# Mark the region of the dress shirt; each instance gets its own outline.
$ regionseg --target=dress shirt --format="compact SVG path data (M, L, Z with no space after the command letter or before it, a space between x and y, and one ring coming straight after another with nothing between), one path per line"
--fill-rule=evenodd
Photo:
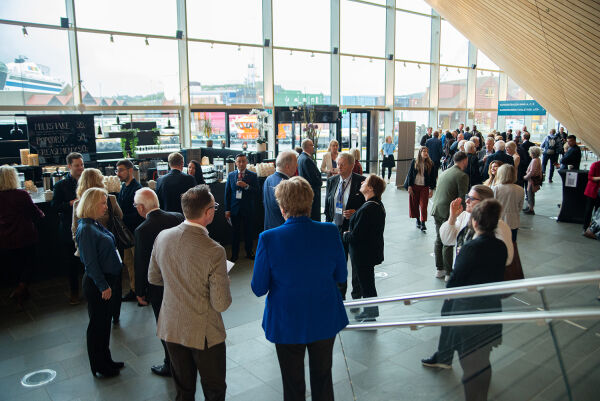
M341 189L344 189L343 198L343 210L345 210L346 206L350 193L350 189L352 177L352 173L346 179L340 180L340 182L338 185L338 189L336 190L336 194L335 199L336 203L339 198Z

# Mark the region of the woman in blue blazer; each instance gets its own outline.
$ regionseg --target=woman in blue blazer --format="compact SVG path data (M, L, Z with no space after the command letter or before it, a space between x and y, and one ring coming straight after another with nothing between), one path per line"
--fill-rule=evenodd
M112 288L117 288L122 268L122 262L117 250L114 235L101 225L97 220L104 215L107 209L107 192L101 188L89 188L83 194L75 213L80 217L76 234L76 238L81 260L85 267L85 273L83 279L83 291L88 303L88 313L90 319L87 330L87 347L91 370L95 377L97 373L105 377L111 377L119 374L119 369L125 366L123 362L113 362L109 347L111 327L111 320L114 302L120 299L120 293L113 294Z
M280 183L276 188L275 195L286 221L283 225L263 232L259 238L251 287L256 296L267 295L262 325L267 339L275 344L281 370L285 400L305 399L304 362L305 349L309 354L311 392L313 400L333 400L333 388L331 372L333 346L336 334L349 323L337 284L347 281L347 269L343 246L336 226L330 223L316 222L310 219L313 192L308 182L303 177L294 177Z

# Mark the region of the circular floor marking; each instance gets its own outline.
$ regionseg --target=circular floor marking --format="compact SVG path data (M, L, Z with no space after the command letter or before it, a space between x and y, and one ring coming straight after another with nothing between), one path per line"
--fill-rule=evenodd
M56 371L49 369L44 369L42 370L36 371L26 374L21 380L22 386L30 388L33 387L37 387L42 386L51 382L56 378Z

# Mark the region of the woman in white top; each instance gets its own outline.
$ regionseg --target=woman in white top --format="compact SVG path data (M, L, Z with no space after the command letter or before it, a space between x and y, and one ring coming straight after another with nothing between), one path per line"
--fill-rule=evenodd
M466 208L463 212L462 199L458 198L451 202L450 207L449 219L443 223L439 230L440 237L443 244L447 246L456 246L456 254L460 253L460 248L465 241L464 235L467 230L466 229L471 217L471 212L476 205L483 200L494 197L493 191L488 187L484 185L475 185L470 190L466 197ZM504 242L507 248L507 255L506 266L511 265L513 258L514 250L509 227L501 218L495 231L495 236ZM446 275L446 281L450 278Z
M339 146L339 144L337 140L334 139L330 141L327 153L324 154L321 165L321 172L327 173L328 178L333 175L338 174L339 171L337 167L337 161Z
M520 214L524 201L524 189L520 186L516 185L516 168L508 164L504 164L498 168L495 184L492 188L495 197L502 205L501 219L510 227L512 234L512 240L516 242L517 236L517 232L520 225Z

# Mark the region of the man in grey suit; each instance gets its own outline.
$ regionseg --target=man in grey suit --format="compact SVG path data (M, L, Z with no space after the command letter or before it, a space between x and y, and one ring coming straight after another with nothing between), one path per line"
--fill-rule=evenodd
M437 268L436 277L441 278L449 279L453 263L453 246L447 246L442 243L439 232L441 226L449 217L450 203L457 198L464 198L469 189L469 177L464 171L468 164L468 157L465 152L459 151L453 157L454 163L453 167L446 169L439 177L435 193L433 200L432 215L434 217L436 229L436 239L434 248L436 268Z
M225 400L226 390L226 351L225 342L226 334L221 314L231 305L230 283L227 273L225 249L209 237L206 226L212 222L217 205L208 185L199 185L188 190L181 198L181 206L186 220L178 226L162 231L156 239L152 253L148 275L148 283L164 286L163 300L158 322L157 335L166 342L171 362L171 372L174 378L177 392L176 400L194 400L196 386L197 370L200 374L204 396L207 401Z

